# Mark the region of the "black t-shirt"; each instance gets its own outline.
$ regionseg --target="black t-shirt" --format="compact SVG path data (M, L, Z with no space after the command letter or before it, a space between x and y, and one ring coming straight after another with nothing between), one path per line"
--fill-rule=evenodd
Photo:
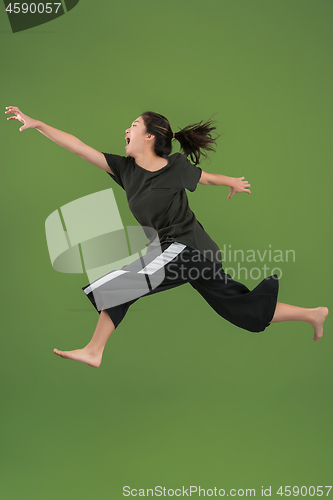
M195 191L202 172L201 168L194 166L182 153L176 153L166 158L168 162L166 166L154 172L149 171L137 165L133 157L125 157L107 153L103 153L113 174L107 173L125 190L130 209L134 216L141 226L145 226L156 230L161 244L165 242L178 242L197 250L212 262L221 262L219 247L208 235L189 207L188 199L185 190Z

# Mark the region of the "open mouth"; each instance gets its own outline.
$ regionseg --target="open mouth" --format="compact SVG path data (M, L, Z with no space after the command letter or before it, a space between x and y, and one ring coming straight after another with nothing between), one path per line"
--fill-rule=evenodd
M130 142L130 139L129 138L125 138L127 143L128 146Z

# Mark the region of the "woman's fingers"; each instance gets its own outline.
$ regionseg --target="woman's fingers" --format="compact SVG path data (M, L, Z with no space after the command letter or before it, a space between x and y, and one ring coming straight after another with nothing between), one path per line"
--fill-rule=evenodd
M11 106L5 108L8 110L4 112L7 114L10 113L21 113L21 110L20 112L19 108Z
M12 113L16 116L13 116L7 117L7 120L12 120L14 119L19 121L24 124L22 125L24 126L20 127L19 131L23 131L27 129L27 128L31 128L31 124L30 120L32 121L31 119L22 113L18 107L12 106L7 106L6 109L5 113Z
M15 116L13 116L7 117L7 120L11 120L15 119L21 121L23 124L24 122L24 114L20 111L18 107L13 106L10 106L6 107L7 111L5 111L6 114L11 113Z
M11 120L13 119L18 120L22 122L24 121L23 117L21 116L11 116L6 118L8 119L6 120Z

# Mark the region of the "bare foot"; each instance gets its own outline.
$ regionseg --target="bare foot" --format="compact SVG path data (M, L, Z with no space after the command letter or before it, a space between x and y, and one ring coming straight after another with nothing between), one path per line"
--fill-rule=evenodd
M85 363L90 366L95 367L99 367L101 363L102 359L102 354L95 354L90 351L86 348L76 350L68 351L61 351L57 349L52 350L54 353L64 358L69 359L76 360Z
M323 335L323 324L329 312L327 307L318 307L313 309L313 319L311 323L314 328L314 332L315 332L313 340L318 341Z

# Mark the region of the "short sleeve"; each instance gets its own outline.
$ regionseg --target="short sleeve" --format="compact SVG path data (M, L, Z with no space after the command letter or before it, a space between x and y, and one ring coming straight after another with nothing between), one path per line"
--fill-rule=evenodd
M124 176L126 165L126 158L118 155L106 153L101 153L104 155L107 162L109 166L113 173L114 174L112 174L108 172L107 173L114 181L124 189L125 189L124 184Z
M183 188L193 192L196 188L201 176L202 172L201 168L194 165L184 156L184 162L183 167L181 173L181 180Z

